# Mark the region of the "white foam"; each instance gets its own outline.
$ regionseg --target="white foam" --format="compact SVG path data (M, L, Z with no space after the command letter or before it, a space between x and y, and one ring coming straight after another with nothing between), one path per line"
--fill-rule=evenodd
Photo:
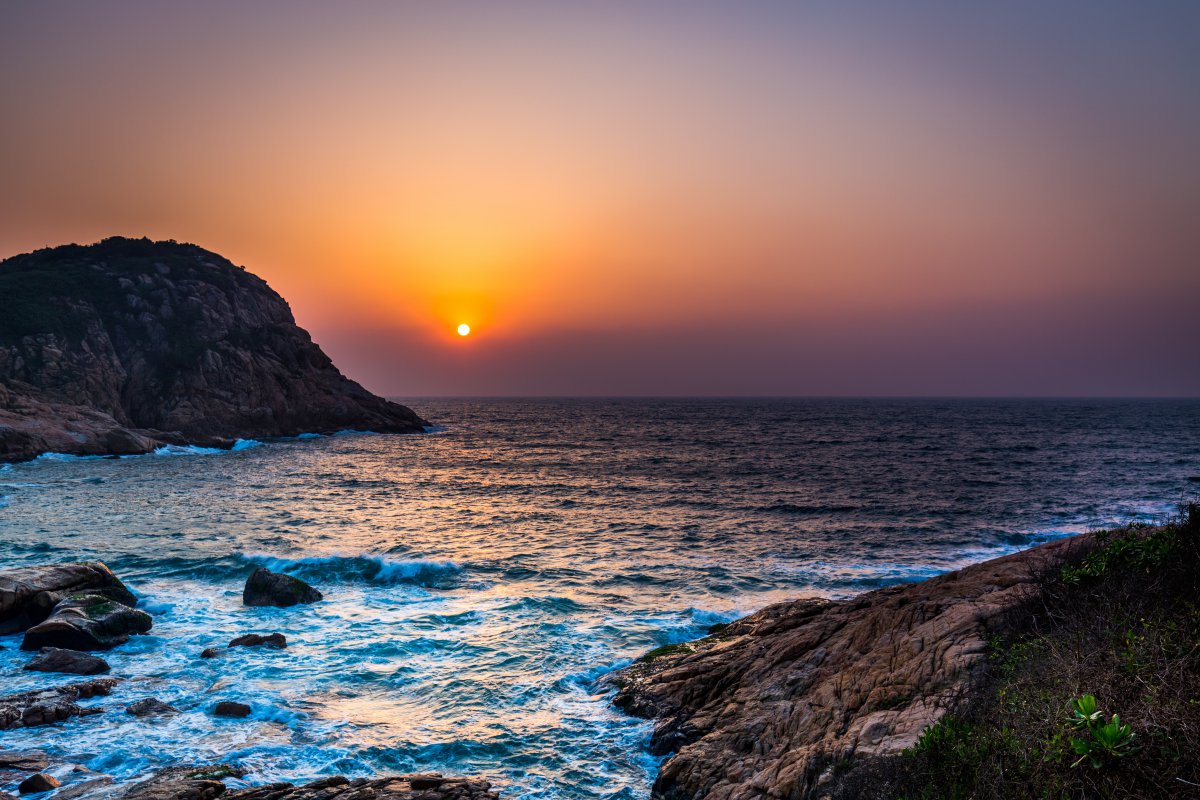
M152 451L151 455L158 456L175 456L208 455L218 454L226 451L219 448L210 448L193 445L165 445Z

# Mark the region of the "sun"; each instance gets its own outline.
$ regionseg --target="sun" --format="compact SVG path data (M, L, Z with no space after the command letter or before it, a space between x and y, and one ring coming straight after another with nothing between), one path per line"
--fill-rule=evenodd
M471 330L470 326L466 323L462 323L457 326L457 334L464 337L470 334Z

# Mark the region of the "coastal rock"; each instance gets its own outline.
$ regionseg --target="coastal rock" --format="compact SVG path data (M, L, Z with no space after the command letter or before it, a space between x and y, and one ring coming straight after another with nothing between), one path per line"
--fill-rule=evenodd
M107 650L127 641L130 635L147 633L152 627L152 618L146 613L100 595L81 594L70 596L59 602L46 620L26 630L21 650L37 650L48 646L76 650Z
M877 590L846 601L802 600L775 604L732 624L708 638L638 662L618 673L612 681L620 687L615 703L631 713L659 720L650 743L655 754L674 753L663 762L653 790L654 798L745 800L752 798L806 798L822 796L837 768L851 761L895 754L914 744L923 730L942 716L985 656L987 622L998 620L1037 593L1039 577L1057 569L1087 546L1089 536L1049 543L918 583Z
M250 714L252 709L249 705L243 703L232 701L223 701L218 703L214 709L213 714L216 716L232 718L245 718Z
M324 595L299 578L274 572L260 566L248 578L243 591L243 604L249 606L270 606L287 607L299 604L306 604L321 601Z
M110 670L109 664L101 658L82 652L52 647L42 649L31 661L24 665L23 670L84 675L104 674Z
M26 794L46 792L61 786L61 782L55 777L41 773L37 773L23 780L18 786L18 792L22 794Z
M126 707L126 713L136 717L143 717L159 715L166 715L178 713L178 709L156 698L151 697L140 700Z
M0 750L0 771L34 772L44 770L49 764L49 757L44 751L36 750L15 751L5 750Z
M487 781L428 774L369 779L335 776L300 785L279 783L228 790L222 782L222 778L241 775L241 771L222 766L186 769L170 769L133 787L120 797L126 800L207 800L218 797L228 800L499 800Z
M221 653L221 649L217 647L210 647L203 650L199 656L203 659L209 659L218 657Z
M287 647L286 638L283 634L276 632L265 636L258 634L247 634L237 637L229 642L228 647L253 647L264 646L270 649L284 649Z
M67 245L12 257L0 263L0 293L6 309L0 317L0 461L29 459L48 451L76 454L141 454L166 445L232 446L235 440L350 429L392 433L421 432L428 423L406 407L384 400L343 376L294 319L289 306L266 282L218 255L194 245L114 237L89 246Z
M0 636L19 632L45 620L64 595L84 592L105 597L128 606L136 605L137 598L102 562L86 562L85 563L59 564L13 569L0 574Z
M101 709L80 707L75 700L108 695L120 679L103 678L80 683L0 697L0 730L24 727L31 727L56 723L74 716L85 716L101 713Z

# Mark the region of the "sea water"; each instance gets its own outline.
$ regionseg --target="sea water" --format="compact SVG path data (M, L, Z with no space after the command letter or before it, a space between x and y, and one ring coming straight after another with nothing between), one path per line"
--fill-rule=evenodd
M415 400L410 405L438 426L425 436L349 434L241 444L234 452L172 447L147 456L115 459L46 458L0 468L0 567L101 559L126 581L155 620L152 632L104 655L124 682L111 697L86 701L107 711L57 726L0 732L0 747L45 749L56 756L126 780L175 763L233 762L249 770L248 783L424 770L488 777L510 798L646 798L659 761L645 750L650 724L618 713L599 678L655 646L687 640L771 602L804 596L838 597L928 576L1089 528L1155 518L1200 490L1200 401L666 400ZM324 603L287 609L243 607L240 589L257 565L302 577L325 593ZM0 680L4 693L81 679L21 671L20 637L2 637ZM245 632L285 633L287 650L237 648L209 660L199 654ZM126 704L150 695L178 707L179 715L140 720L122 712ZM210 710L220 700L246 701L254 710L246 720L215 719Z

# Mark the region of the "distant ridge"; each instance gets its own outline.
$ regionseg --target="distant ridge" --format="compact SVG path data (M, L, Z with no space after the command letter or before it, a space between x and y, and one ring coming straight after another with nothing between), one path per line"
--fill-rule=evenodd
M231 447L235 439L332 432L348 429L393 433L420 432L427 423L407 407L380 398L344 376L294 319L287 302L260 278L220 256L193 244L113 237L91 245L66 245L11 257L0 264L0 461L26 460L48 451L76 454L127 454L147 452L168 443Z

